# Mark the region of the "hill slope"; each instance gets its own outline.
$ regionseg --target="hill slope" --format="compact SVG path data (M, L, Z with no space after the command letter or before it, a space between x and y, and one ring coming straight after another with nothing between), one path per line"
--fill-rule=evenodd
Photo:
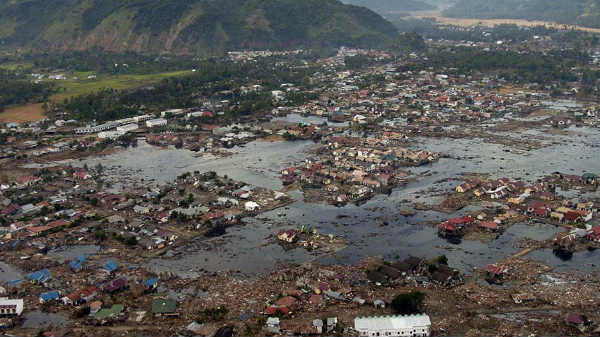
M396 31L393 25L368 9L343 4L337 0L13 0L0 3L0 44L4 46L21 46L48 49L87 49L97 47L112 51L133 51L151 53L167 51L177 53L198 53L205 54L243 48L281 48L349 45L371 47L385 43L394 38Z
M519 19L551 21L566 24L574 24L596 28L600 28L600 0L459 0L455 5L444 12L444 16L462 18L497 19Z
M341 0L345 3L358 6L362 6L370 9L380 14L385 15L391 13L398 13L405 12L414 11L431 10L436 8L429 4L419 0Z

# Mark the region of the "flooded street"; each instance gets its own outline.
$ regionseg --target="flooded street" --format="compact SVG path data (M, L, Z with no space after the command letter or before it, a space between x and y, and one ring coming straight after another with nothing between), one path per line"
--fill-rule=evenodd
M100 249L100 247L96 245L80 245L78 246L70 246L57 248L49 251L47 255L61 262L71 261L75 259L80 256L84 256L85 257L96 254Z
M14 267L1 261L0 262L0 283L5 283L9 281L22 279L22 274Z
M68 323L68 318L60 314L48 313L43 312L39 311L32 311L25 314L25 320L22 327L28 329L36 329L52 327L56 328L65 327Z
M228 229L224 236L209 239L201 238L168 254L172 257L154 259L149 266L156 271L172 270L181 276L194 277L201 271L238 270L247 274L257 274L269 271L278 265L294 262L300 263L308 261L355 263L367 256L380 255L390 258L403 257L410 255L432 257L442 254L447 255L452 266L467 273L517 252L515 241L523 236L541 241L552 237L561 230L548 224L518 224L508 229L496 240L488 245L474 240L451 244L437 236L433 225L453 215L432 211L419 212L412 218L398 214L399 208L407 208L415 201L434 204L441 201L440 195L453 189L463 173L489 173L492 178L523 178L530 182L556 171L574 174L600 170L595 148L587 144L600 137L600 131L572 127L568 131L576 137L529 132L523 136L541 141L545 146L531 151L522 151L478 139L417 138L412 146L446 154L452 158L443 158L437 163L410 169L419 179L406 186L394 189L389 196L379 195L360 206L350 205L340 208L329 205L305 203L300 192L289 193L296 201L288 207L265 213L257 218L245 219L246 225ZM270 142L254 141L244 146L232 149L232 155L224 158L196 157L193 152L171 148L157 148L140 141L138 146L105 157L88 159L73 164L92 166L102 162L108 177L144 178L144 183L165 183L188 171L213 171L247 183L272 189L282 189L279 170L305 159L305 152L313 143L309 141L291 142ZM350 246L335 254L319 257L300 249L285 251L278 245L269 243L268 237L283 229L302 225L314 227L322 234L332 233L347 240ZM555 255L536 252L530 256L558 265L564 263L575 268L585 268L588 259L575 257L570 262L561 262ZM62 254L68 259L73 254ZM597 192L587 196L598 197ZM383 219L387 226L380 226Z

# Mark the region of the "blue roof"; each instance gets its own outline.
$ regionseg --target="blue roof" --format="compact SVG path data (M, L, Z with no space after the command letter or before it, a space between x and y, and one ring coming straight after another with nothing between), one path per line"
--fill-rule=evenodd
M76 271L78 271L82 269L82 265L81 262L77 261L71 261L69 265L71 270Z
M142 281L143 285L144 285L151 288L158 284L158 278L152 278L150 279L144 280Z
M31 281L36 281L42 283L46 282L49 278L50 280L51 275L48 269L43 269L29 274L28 276Z
M22 280L20 279L16 279L14 280L9 280L7 283L8 286L13 286L18 284L22 282Z
M109 272L113 272L117 270L118 268L118 264L111 260L104 265L104 269Z
M85 264L87 261L87 257L80 255L81 256L77 256L76 259L70 262L70 268L75 271L82 269L84 263Z
M60 298L60 296L59 291L49 291L51 292L42 293L40 296L40 298L44 301L56 300Z

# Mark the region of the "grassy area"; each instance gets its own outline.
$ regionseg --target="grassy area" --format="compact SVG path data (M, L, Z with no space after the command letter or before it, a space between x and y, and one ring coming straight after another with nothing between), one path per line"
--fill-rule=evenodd
M14 71L18 69L19 67L24 68L31 68L33 65L29 63L2 63L4 64L0 64L0 69L6 69L4 70Z
M481 25L481 26L492 27L503 24L513 24L519 26L529 27L536 26L543 26L561 29L565 27L572 29L594 33L600 33L600 29L596 28L592 28L574 25L564 25L553 22L532 20L512 19L480 19L458 18L450 18L441 16L429 15L424 15L420 13L412 17L420 19L430 17L434 17L437 23L465 27L469 27Z
M41 102L35 104L29 104L22 106L6 108L0 115L0 122L16 122L21 123L41 120L45 117Z
M88 80L87 77L93 73L78 73L68 76L71 78L75 76L80 80L73 80L71 79L57 82L61 91L50 98L55 101L61 101L69 97L91 93L104 88L121 89L127 89L152 84L166 78L192 74L192 70L186 70L182 71L168 72L151 74L111 75L100 75L95 79Z

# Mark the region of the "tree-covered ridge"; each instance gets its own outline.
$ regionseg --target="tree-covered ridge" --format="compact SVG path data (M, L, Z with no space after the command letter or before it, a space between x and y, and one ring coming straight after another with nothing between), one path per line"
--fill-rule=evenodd
M349 4L359 6L363 6L383 15L390 13L394 13L414 11L430 10L435 9L435 7L423 1L419 0L343 0L343 2Z
M464 18L472 18L489 19L504 18L519 19L551 21L566 24L573 24L597 28L600 28L600 0L572 0L568 1L562 0L459 0L455 5L444 12L444 16Z
M112 51L123 51L127 50L149 53L168 51L180 53L213 54L227 50L247 48L281 48L338 46L343 45L367 47L375 47L389 42L396 33L394 26L370 10L363 7L346 5L336 0L102 0L16 0L0 5L0 46L21 46L55 50L100 48Z

